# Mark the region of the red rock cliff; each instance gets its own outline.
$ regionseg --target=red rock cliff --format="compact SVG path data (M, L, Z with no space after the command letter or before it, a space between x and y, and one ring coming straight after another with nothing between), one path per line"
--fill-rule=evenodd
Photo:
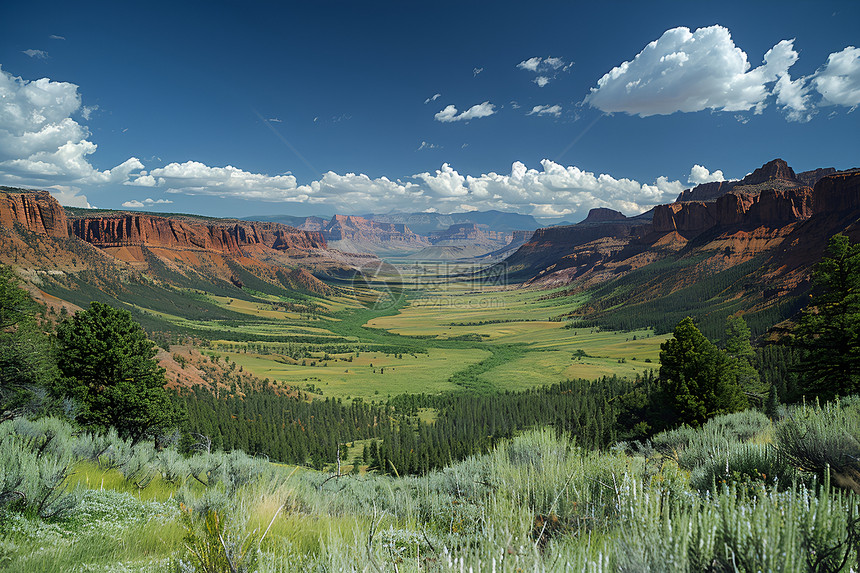
M32 232L55 237L68 237L68 222L62 206L47 191L34 191L5 188L0 188L0 225L11 229L17 222Z
M816 183L813 206L814 214L825 213L837 213L860 209L860 170L855 169L830 175L821 179Z
M765 188L756 193L747 193L738 189L721 196L715 201L704 202L696 201L666 204L655 207L652 228L653 232L662 233L676 231L689 236L694 236L714 227L742 226L782 226L792 222L809 218L813 212L812 204L813 190L805 186L789 188Z
M240 255L242 247L259 246L282 250L293 248L306 250L326 247L326 241L319 232L303 231L276 223L259 223L242 221L211 223L199 220L170 218L141 214L125 214L100 217L85 217L71 221L72 232L76 236L99 247L110 247L130 245L142 245L167 248L192 248Z

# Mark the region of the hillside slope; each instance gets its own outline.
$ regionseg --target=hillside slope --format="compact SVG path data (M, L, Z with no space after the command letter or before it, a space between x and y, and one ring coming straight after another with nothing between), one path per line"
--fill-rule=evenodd
M723 187L723 194L708 200L687 200L659 206L640 217L594 216L576 225L541 229L503 263L509 282L546 287L568 286L568 292L592 289L592 300L580 313L618 329L650 324L664 331L679 312L713 315L714 326L728 314L741 312L758 315L759 331L795 313L809 287L808 279L812 266L818 261L830 236L840 232L860 241L860 170L833 173L821 169L799 178L782 160L773 160L739 182ZM705 184L682 194L682 198L700 197L714 192L715 184ZM812 188L805 184L823 173Z
M48 192L0 187L0 262L13 265L28 282L38 297L55 305L63 305L62 301L81 306L94 299L116 304L139 302L147 307L159 300L161 311L184 316L180 309L204 307L193 300L192 292L198 290L242 298L244 288L290 297L332 295L333 288L317 277L348 275L357 259L353 256L331 250L320 232L305 231L276 223L253 223L244 221L135 213L70 209L68 214Z

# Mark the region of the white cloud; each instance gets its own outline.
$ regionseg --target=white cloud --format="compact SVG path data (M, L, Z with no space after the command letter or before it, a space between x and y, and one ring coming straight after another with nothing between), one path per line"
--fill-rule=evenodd
M547 105L537 105L533 107L531 111L525 115L551 115L556 117L560 116L562 109L560 105L556 104L551 106Z
M517 66L518 68L533 72L537 72L538 67L542 61L542 57L533 57L519 63Z
M349 173L342 175L329 171L321 179L298 188L310 197L309 202L333 204L348 212L369 209L383 209L390 210L393 205L408 205L425 204L421 199L424 191L416 184L389 180L386 176L374 179L364 174Z
M650 184L604 174L597 175L574 166L566 167L546 159L541 162L541 170L529 169L521 162L514 162L508 174L487 173L475 176L461 174L447 162L434 172L419 173L403 181L352 173L341 175L330 171L317 180L304 185L296 185L293 176L271 176L249 173L233 167L210 167L198 162L175 163L141 176L154 178L158 187L165 187L168 193L230 197L282 202L301 201L311 204L327 204L342 212L386 212L394 209L413 212L431 209L448 212L468 206L481 210L494 209L532 212L540 216L548 216L552 213L585 215L589 209L596 207L614 208L629 215L641 213L654 205L671 201L686 187L679 182L660 177Z
M783 40L766 53L762 65L752 70L745 53L735 45L728 30L719 25L690 31L687 27L681 27L668 30L657 40L651 42L631 61L626 61L605 74L586 97L585 102L605 112L623 112L644 117L654 115L664 115L676 112L694 112L708 109L720 111L746 111L752 109L759 114L766 105L765 100L770 94L766 84L773 82L786 73L799 57L793 47L793 40Z
M810 86L807 81L807 78L802 78L792 81L788 73L780 77L775 86L773 92L776 96L776 103L786 112L786 116L790 121L807 122L811 120L815 113L811 103Z
M423 196L423 190L414 183L404 183L383 177L375 179L363 174L348 173L343 176L333 172L326 172L319 180L297 186L295 177L291 174L274 176L248 172L232 166L220 167L211 167L199 162L188 161L182 164L172 163L162 168L154 169L132 181L133 185L166 187L166 193L239 198L275 202L301 202L332 205L347 212L353 212L377 209L390 210L392 205L412 205Z
M163 204L172 204L174 201L163 199L155 200L151 198L147 198L141 202L142 201L137 200L132 200L122 203L122 206L128 208L142 208L148 206Z
M482 103L474 105L467 110L458 114L457 108L453 105L449 105L434 115L435 119L441 122L446 123L458 121L466 121L477 118L487 117L496 113L495 109L495 105L486 101Z
M549 57L545 58L539 57L533 57L518 63L517 68L536 73L557 70L564 67L566 63L562 58L554 57Z
M711 182L717 182L725 180L723 172L720 170L716 170L713 172L709 172L709 170L703 166L696 164L691 169L688 179L688 183L695 185Z
M49 35L50 40L51 39L58 40L65 40L66 38L62 36L51 34L53 35Z
M426 190L425 197L438 206L450 203L449 210L456 205L465 204L481 209L499 209L529 211L540 216L579 213L584 216L590 208L609 207L630 214L638 214L655 205L673 200L685 187L679 182L660 177L652 184L644 184L628 179L618 179L606 174L597 175L574 167L565 167L545 158L541 163L542 170L529 169L521 162L513 163L510 174L489 173L478 176L462 176L446 163L434 175L423 173L414 176Z
M481 67L482 68L475 67L473 70L473 77L475 77L479 74L485 69Z
M289 175L270 176L263 174L248 172L232 166L220 167L211 167L199 162L187 161L183 163L171 163L163 167L151 170L148 175L141 176L132 184L151 187L154 178L158 186L168 186L168 192L196 195L212 195L226 197L238 197L268 201L302 201L310 198L307 194L297 188L295 176Z
M517 68L540 74L532 81L540 87L545 87L551 80L556 78L558 70L567 71L570 66L562 58L554 57L533 57L518 63Z
M552 69L558 69L565 65L565 62L561 58L553 57L549 57L544 59L544 65Z
M130 180L123 183L126 185L130 185L146 187L155 187L158 183L156 179L152 176L145 173L146 172L141 172L134 180Z
M437 100L440 96L441 98L441 93L437 93L432 96L428 98L424 101L424 104L427 104Z
M849 46L839 52L830 54L823 68L814 74L811 80L815 88L822 96L821 105L839 105L852 107L860 105L860 48Z
M412 176L423 182L429 189L430 193L438 197L446 198L451 197L459 197L468 195L469 191L465 186L466 178L461 175L447 163L444 163L439 171L437 169L434 176L426 172Z
M79 193L80 189L78 187L57 185L47 189L56 200L63 206L87 208L95 208L88 201L86 196Z
M97 104L92 106L82 106L80 112L84 120L88 121L91 117L93 112L97 111L100 108Z
M43 59L47 59L49 56L47 52L42 50L29 49L21 52L32 58Z
M89 130L71 117L83 107L75 84L53 81L47 78L31 81L13 76L0 68L0 131L0 174L8 183L16 185L35 185L47 187L56 185L121 183L127 180L132 172L143 168L143 164L134 156L113 169L97 171L86 158L97 150L97 145L89 140Z

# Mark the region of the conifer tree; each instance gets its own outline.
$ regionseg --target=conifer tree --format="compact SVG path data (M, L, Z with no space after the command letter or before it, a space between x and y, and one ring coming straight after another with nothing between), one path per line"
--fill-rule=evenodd
M747 407L747 401L737 382L737 375L729 358L701 333L691 318L687 317L676 326L673 338L661 344L661 360L660 376L663 383L664 399L670 407L677 423L699 426L712 416L741 410Z
M825 256L815 268L812 277L813 285L811 302L803 312L794 333L793 342L805 351L798 369L805 374L804 389L811 394L827 398L840 394L844 395L860 391L860 245L851 243L847 236L837 234L830 239Z
M731 361L737 377L737 382L746 393L757 396L758 400L763 400L768 388L761 383L760 375L753 365L756 355L750 339L751 333L744 318L740 316L729 316L726 321L726 339L725 350L728 357Z
M62 377L57 387L57 391L76 400L81 408L77 421L103 430L113 426L123 438L131 438L135 443L152 432L173 427L178 421L178 413L163 387L165 381L164 372L154 358L156 353L154 345L128 311L116 309L93 301L89 309L81 311L59 325L57 332L59 347L58 363Z
M39 308L27 291L20 287L14 272L9 266L0 265L0 420L23 413L29 408L38 407L38 394L44 394L44 389L52 384L56 377L56 365L49 338L41 329L36 319Z

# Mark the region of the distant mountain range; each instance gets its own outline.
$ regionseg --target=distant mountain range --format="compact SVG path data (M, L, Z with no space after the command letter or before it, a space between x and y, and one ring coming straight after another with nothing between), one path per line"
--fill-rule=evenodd
M371 221L405 224L416 234L428 235L432 232L444 230L456 224L472 223L486 226L493 231L510 232L518 230L535 230L541 227L540 223L532 216L495 210L445 214L420 212L414 213L401 213L371 214L361 215L361 218ZM304 223L311 220L324 222L329 219L317 217L299 217L288 215L245 216L246 220L277 222L301 228Z
M792 315L802 305L809 288L810 269L820 258L831 235L841 232L860 242L860 170L841 171L827 168L796 174L782 159L773 160L739 181L703 184L683 192L676 202L659 206L635 218L607 209L594 209L582 223L540 229L498 267L487 272L490 277L506 276L507 282L546 287L567 286L569 291L589 290L591 299L581 313L619 328L632 328L644 325L672 326L686 314L711 318L710 333L719 332L726 315L736 313L747 314L760 330Z
M427 213L404 213L372 214L363 216L347 215L335 215L329 220L318 217L299 217L284 215L249 217L249 220L276 222L303 230L320 232L332 248L352 253L369 252L382 256L410 255L414 258L433 260L467 258L479 256L502 249L511 242L514 231L533 231L541 226L532 216L491 210L449 214Z

